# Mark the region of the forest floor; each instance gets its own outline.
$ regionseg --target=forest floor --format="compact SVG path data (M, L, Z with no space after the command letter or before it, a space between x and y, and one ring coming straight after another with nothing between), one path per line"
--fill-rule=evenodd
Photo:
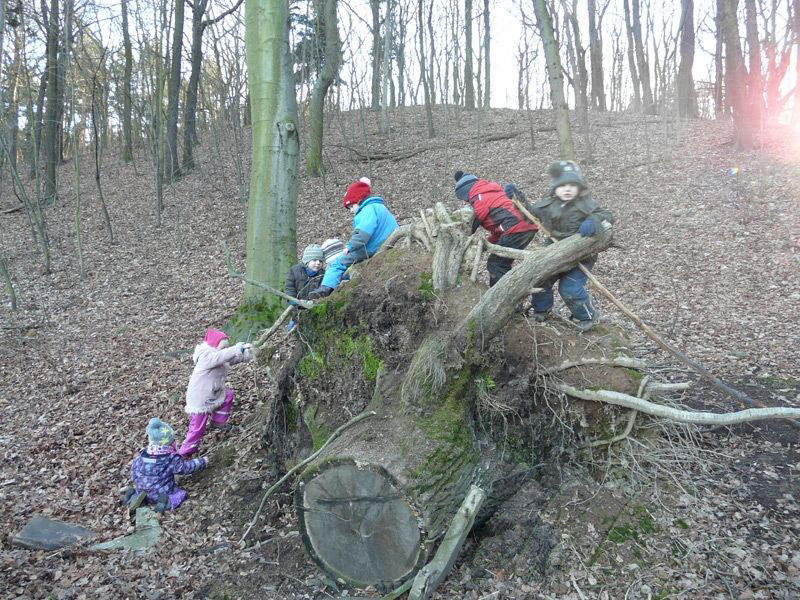
M246 183L250 149L215 130L205 134L197 170L165 189L163 224L156 228L151 162L142 150L135 165L123 165L110 149L104 156L101 182L114 230L114 243L108 242L88 152L82 163L82 241L87 277L79 279L75 249L75 176L72 161L60 168L60 200L47 211L53 272L46 275L26 217L4 179L0 204L2 247L18 299L17 311L3 295L0 354L0 582L3 598L325 598L376 593L332 588L303 551L287 488L268 503L257 546L242 549L237 545L266 488L258 418L269 400L252 367L233 368L229 381L236 390L232 433L207 435L204 451L212 449L212 468L184 481L190 497L181 508L160 518L164 532L157 547L143 553L92 553L84 544L52 553L12 547L11 539L34 514L91 527L103 541L133 530L117 492L128 484L130 461L144 442L147 419L158 415L184 434L183 394L191 369L190 352L208 326L223 324L242 299L242 283L227 276L220 241L228 242L237 269L244 270L247 209L241 198L238 159ZM768 405L800 406L800 135L782 126L766 128L760 151L735 152L729 123L697 121L678 125L659 117L593 115L593 162L578 135L582 167L598 201L617 214L616 241L623 247L605 252L594 271L607 287L657 331L720 377ZM797 431L784 422L765 423L691 433L695 462L665 460L666 471L633 487L615 476L613 450L591 466L565 466L559 498L543 498L532 480L518 494L518 512L503 525L486 526L470 543L437 598L797 598L800 594L800 456ZM456 209L452 173L457 169L518 186L534 198L547 192L546 166L558 155L550 113L502 110L468 113L439 107L434 114L438 137L427 140L421 108L393 111L391 134L379 136L374 113L335 114L327 128L324 179L301 178L297 215L298 246L349 233L351 216L339 203L347 184L366 174L402 224L438 200ZM637 341L637 352L672 378L697 379L645 338L601 297L602 319L628 329ZM687 406L729 412L742 407L700 382L682 399ZM536 566L526 536L545 527L559 544L560 559ZM363 163L364 139L381 158ZM482 552L503 538L503 552Z

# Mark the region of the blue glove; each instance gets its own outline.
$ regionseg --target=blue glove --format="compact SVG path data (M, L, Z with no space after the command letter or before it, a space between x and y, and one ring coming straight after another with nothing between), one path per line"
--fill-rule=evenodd
M506 195L509 199L513 199L513 195L516 190L514 184L510 183L505 185L504 190L504 191Z
M596 230L595 222L591 219L585 219L581 224L578 230L579 234L583 237L590 237L595 234Z

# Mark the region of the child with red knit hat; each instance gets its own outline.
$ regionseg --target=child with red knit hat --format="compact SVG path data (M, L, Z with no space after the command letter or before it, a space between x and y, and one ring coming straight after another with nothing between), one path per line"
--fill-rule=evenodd
M185 411L191 416L187 434L178 452L182 456L189 456L197 452L207 426L225 431L231 430L229 421L234 395L232 389L225 386L225 378L231 365L252 360L252 345L241 342L229 347L229 338L224 332L214 329L208 329L203 342L195 347L193 361L195 365L187 388Z
M394 217L384 204L383 198L372 194L371 183L368 178L363 177L348 187L343 200L344 207L350 209L353 214L353 232L341 255L327 267L321 286L309 294L309 300L327 296L336 288L345 272L351 265L364 260L375 254L388 237L398 226Z

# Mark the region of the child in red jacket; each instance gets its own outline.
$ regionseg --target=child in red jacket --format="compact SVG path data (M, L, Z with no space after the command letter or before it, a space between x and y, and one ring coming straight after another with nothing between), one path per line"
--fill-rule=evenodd
M472 226L473 234L480 225L491 233L487 242L509 248L524 249L533 239L538 228L521 215L503 189L498 183L486 180L479 180L476 176L457 171L455 175L456 184L455 193L458 198L472 205L475 215ZM513 259L490 254L486 264L490 279L489 285L493 287L512 267Z

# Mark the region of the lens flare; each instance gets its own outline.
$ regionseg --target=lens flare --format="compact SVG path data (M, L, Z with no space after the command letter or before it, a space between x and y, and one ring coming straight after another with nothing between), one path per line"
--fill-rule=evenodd
M729 169L727 173L728 176L736 176L739 172L739 167L734 166Z

